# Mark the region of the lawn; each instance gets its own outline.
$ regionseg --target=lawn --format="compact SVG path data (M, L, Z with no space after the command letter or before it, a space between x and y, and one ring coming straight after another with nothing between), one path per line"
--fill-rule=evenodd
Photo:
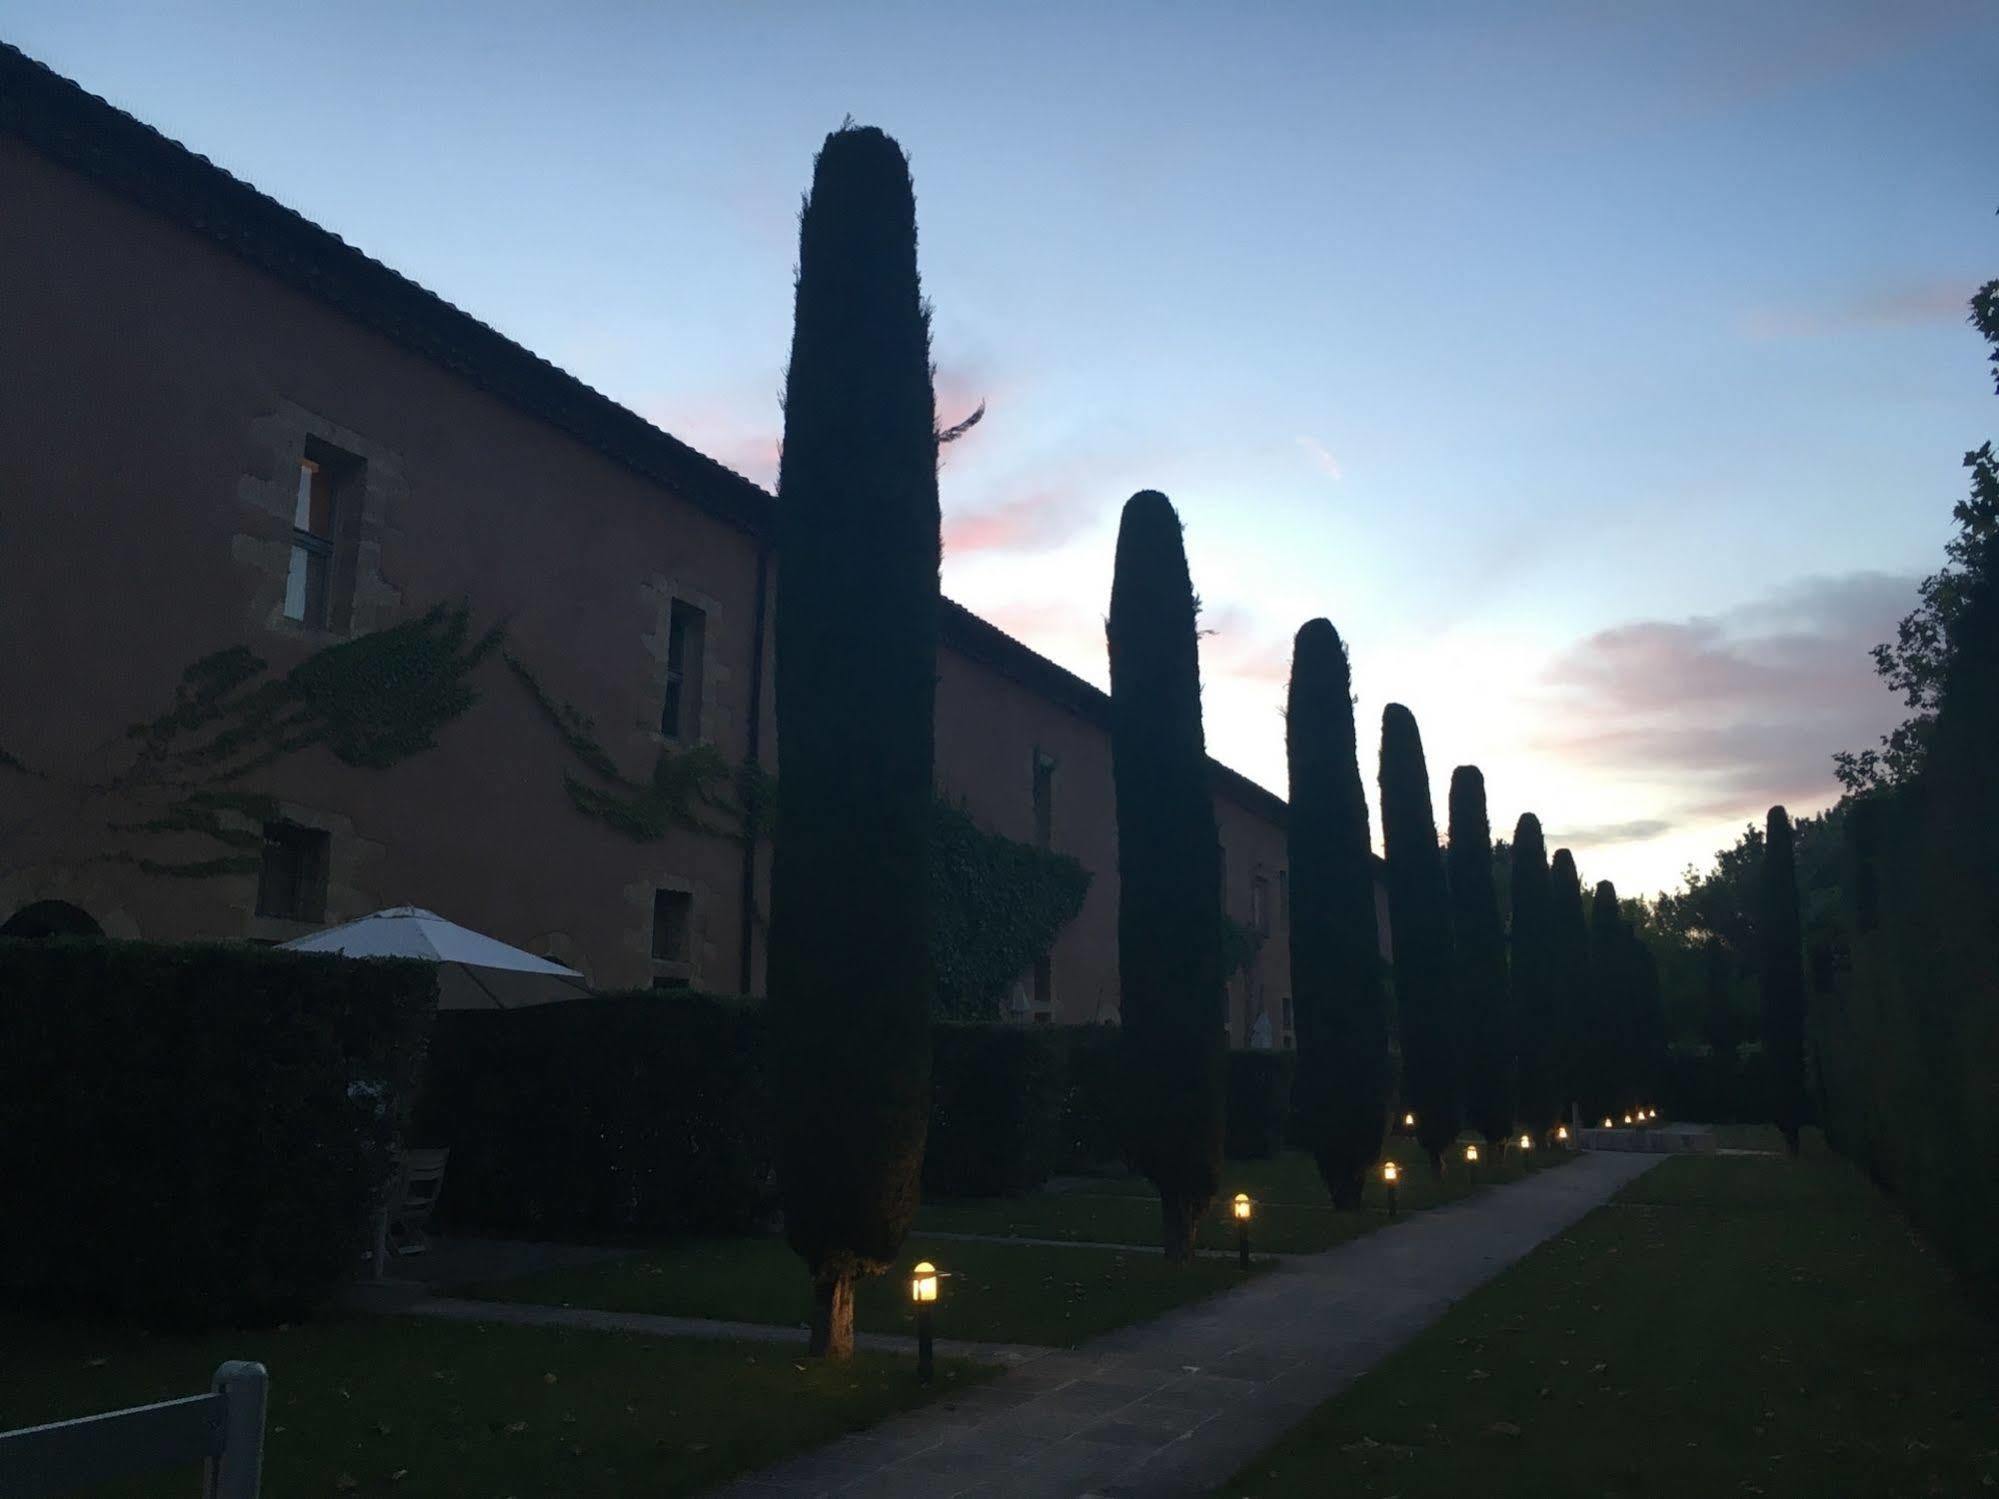
M908 1359L863 1355L844 1368L810 1364L788 1349L759 1345L355 1316L279 1330L180 1339L0 1319L0 1430L206 1390L216 1363L235 1356L263 1361L272 1375L263 1491L272 1495L413 1495L496 1499L508 1495L685 1495L871 1423L925 1399ZM199 1491L199 1473L194 1468L92 1493L180 1498ZM944 1395L987 1377L981 1367L941 1361L938 1388Z
M1238 1191L1249 1193L1256 1203L1252 1242L1255 1249L1272 1253L1303 1253L1326 1249L1380 1226L1387 1218L1387 1190L1378 1177L1369 1183L1361 1212L1335 1211L1313 1161L1295 1150L1267 1160L1227 1162L1222 1193L1202 1224L1198 1241L1203 1248L1233 1248L1236 1228L1228 1215L1228 1200ZM1092 1181L1084 1188L999 1199L947 1200L925 1203L917 1219L917 1231L989 1234L1156 1247L1160 1231L1158 1197L1143 1177L1123 1176ZM1399 1195L1401 1211L1416 1211L1470 1195L1462 1157L1452 1160L1444 1180L1438 1182L1415 1142L1396 1138L1390 1152L1402 1168ZM1502 1162L1481 1162L1478 1188L1520 1179L1523 1172L1516 1151L1507 1151ZM1565 1152L1537 1154L1535 1171L1573 1158Z
M1187 1266L1168 1266L1157 1254L926 1239L918 1234L907 1242L895 1273L861 1282L856 1293L856 1326L865 1332L910 1333L915 1330L907 1292L907 1268L926 1258L947 1273L934 1322L939 1338L1066 1346L1239 1284L1246 1278L1234 1260L1199 1260ZM778 1238L690 1239L626 1259L575 1269L555 1270L472 1288L464 1294L495 1299L801 1326L810 1313L810 1287L798 1257Z
M1999 1482L1999 1360L1992 1328L1893 1205L1811 1135L1803 1159L1675 1157L1457 1306L1441 1321L1321 1409L1217 1492L1229 1499L1298 1499L1305 1495L1506 1496L1913 1495L1986 1493Z

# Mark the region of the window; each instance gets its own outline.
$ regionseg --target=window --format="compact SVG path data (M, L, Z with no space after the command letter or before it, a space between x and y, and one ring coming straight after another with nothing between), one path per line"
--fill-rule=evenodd
M1251 912L1253 929L1261 935L1269 936L1271 929L1271 914L1269 906L1269 883L1265 875L1259 872L1253 878L1251 890Z
M295 497L293 535L284 607L284 616L316 629L327 628L334 546L333 476L326 465L313 457L301 458Z
M669 738L692 742L699 740L706 612L677 598L669 608L666 692L660 727L661 733Z
M1221 886L1221 901L1224 914L1229 913L1230 905L1228 895L1228 851L1225 843L1219 846L1219 871Z
M684 964L690 961L690 925L692 898L689 892L662 889L655 892L653 915L652 958L658 962Z
M1280 869L1278 873L1279 893L1279 917L1283 926L1288 930L1291 923L1291 893L1287 869Z
M1053 786L1056 764L1053 758L1037 751L1034 760L1033 785L1033 812L1035 846L1045 849L1052 848Z
M328 852L330 837L327 831L276 821L265 826L256 914L299 922L319 923L325 920Z
M1293 996L1285 996L1280 1000L1283 1031L1283 1045L1285 1049L1293 1049L1295 1045L1295 1012Z
M1053 990L1052 955L1044 954L1035 960L1033 967L1033 984L1032 1005L1036 1021L1047 1021L1052 1018Z

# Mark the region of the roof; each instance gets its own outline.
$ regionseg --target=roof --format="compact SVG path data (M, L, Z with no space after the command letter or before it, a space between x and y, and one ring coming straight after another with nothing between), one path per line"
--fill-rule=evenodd
M0 131L18 138L54 162L216 244L297 291L329 304L360 324L657 483L702 510L766 542L774 536L775 499L766 491L222 168L5 43L0 43ZM939 624L943 643L1091 722L1108 727L1108 695L947 598ZM1281 823L1286 815L1284 799L1212 760L1216 790Z

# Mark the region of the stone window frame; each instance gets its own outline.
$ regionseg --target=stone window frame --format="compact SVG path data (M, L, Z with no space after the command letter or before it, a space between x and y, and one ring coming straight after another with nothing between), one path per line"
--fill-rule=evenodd
M675 576L655 574L639 584L640 602L652 627L640 640L652 664L644 696L636 715L637 723L656 747L685 749L716 742L718 730L726 721L726 692L731 676L723 661L721 647L725 616L723 601ZM668 684L672 611L675 601L702 612L703 622L695 730L692 735L670 736L662 732L661 721Z
M383 577L382 554L396 533L392 519L408 493L400 452L288 399L279 398L274 409L250 423L244 472L238 481L239 529L231 539L232 556L254 576L249 612L253 626L314 646L362 635L394 621L403 598ZM302 463L308 459L348 473L335 481L333 552L326 624L290 619L284 611L291 560L298 479Z
M645 927L643 933L643 949L651 982L658 987L663 980L669 986L694 987L701 968L702 946L703 892L698 881L683 876L662 874L652 879L644 886ZM654 923L658 895L664 891L687 896L686 925L686 955L684 960L663 959L654 955Z

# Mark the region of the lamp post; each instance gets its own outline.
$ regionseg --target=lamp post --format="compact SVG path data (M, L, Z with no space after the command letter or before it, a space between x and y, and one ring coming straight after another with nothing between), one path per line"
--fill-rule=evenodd
M911 1297L915 1306L918 1344L918 1377L921 1384L928 1385L934 1381L933 1331L933 1309L938 1297L940 1275L935 1266L926 1260L914 1265L910 1285Z
M1398 1197L1399 1167L1395 1161L1389 1160L1383 1164L1382 1173L1387 1193L1389 1218L1394 1219L1398 1213Z
M1479 1159L1479 1152L1476 1144L1467 1144L1465 1148L1465 1160L1467 1165L1469 1185L1476 1186L1476 1170Z
M1247 1194L1238 1192L1233 1198L1232 1207L1233 1216L1236 1222L1240 1268L1246 1271L1250 1266L1250 1222L1253 1210L1251 1200Z
M1611 1117L1607 1116L1602 1120L1602 1127L1606 1129L1610 1129L1614 1127L1614 1122Z
M1626 1113L1623 1117L1623 1125L1630 1126L1634 1122L1632 1114Z
M1416 1117L1413 1112L1405 1112L1402 1123L1404 1135L1413 1135L1416 1127Z
M1530 1154L1533 1144L1531 1135L1523 1131L1518 1140L1518 1146L1521 1153L1521 1164L1524 1170L1530 1165Z
M1553 1135L1558 1145L1567 1148L1570 1136L1566 1125L1558 1124Z

